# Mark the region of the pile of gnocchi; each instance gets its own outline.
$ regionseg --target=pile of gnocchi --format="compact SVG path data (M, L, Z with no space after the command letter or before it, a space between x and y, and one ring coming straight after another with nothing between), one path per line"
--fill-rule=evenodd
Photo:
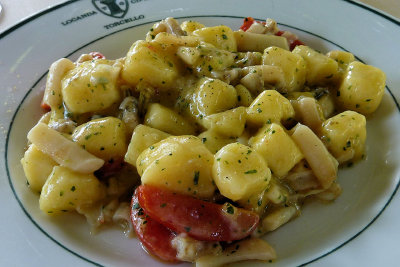
M200 266L216 266L248 259L270 261L277 259L276 251L260 236L275 230L298 216L305 198L331 202L340 195L342 189L337 181L338 168L363 159L366 136L366 115L373 113L381 102L385 86L385 75L380 69L360 62L350 52L334 51L323 54L303 44L294 33L280 30L272 19L261 22L246 17L240 30L235 31L224 25L209 27L194 21L179 22L171 17L151 26L144 40L135 41L124 58L108 60L99 52L84 54L74 62L65 58L59 59L50 66L42 103L45 113L27 135L28 147L21 161L30 188L39 194L39 209L51 216L66 212L77 212L85 216L94 231L112 224L120 224L128 235L136 235L148 252L165 261L173 262L188 261Z

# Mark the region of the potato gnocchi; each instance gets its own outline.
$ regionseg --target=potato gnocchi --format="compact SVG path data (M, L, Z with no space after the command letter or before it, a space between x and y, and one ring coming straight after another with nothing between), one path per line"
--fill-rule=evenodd
M129 207L133 191L140 185L162 188L181 196L221 205L222 216L228 221L247 215L256 220L258 226L251 236L228 244L195 239L191 234L189 225L184 227L185 233L173 232L170 227L158 222L174 236L168 245L173 252L172 261L188 261L200 266L215 266L248 259L271 261L277 257L274 249L259 237L277 229L300 215L303 199L331 201L337 198L342 190L337 180L338 169L365 158L366 117L377 109L384 93L386 76L380 69L357 61L352 53L341 51L331 51L325 54L305 45L292 33L280 30L272 18L260 23L247 17L240 30L236 31L224 25L208 27L198 22L190 21L179 22L170 17L150 27L144 40L134 42L125 57L115 60L107 59L100 53L83 54L76 62L63 58L51 64L42 103L46 113L28 134L28 147L21 161L28 183L32 190L40 193L39 208L50 216L66 212L77 212L86 216L93 230L118 222L125 226L125 233L131 234L137 222L129 214L139 207ZM188 210L188 216L201 216ZM171 203L162 203L158 209ZM142 229L147 221L142 221Z

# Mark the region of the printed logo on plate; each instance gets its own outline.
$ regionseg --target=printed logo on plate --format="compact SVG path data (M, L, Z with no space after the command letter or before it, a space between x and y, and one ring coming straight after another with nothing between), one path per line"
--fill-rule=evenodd
M108 16L110 16L116 18L123 18L126 14L128 10L129 7L128 0L92 0L93 5L102 13Z

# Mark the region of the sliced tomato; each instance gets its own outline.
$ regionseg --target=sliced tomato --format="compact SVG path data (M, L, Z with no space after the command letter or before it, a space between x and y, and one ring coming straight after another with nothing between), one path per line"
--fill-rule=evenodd
M178 262L176 249L172 247L171 241L176 235L170 230L145 214L143 210L139 204L137 195L136 190L131 203L131 220L138 236L142 244L148 252L156 256L162 260L170 262Z
M142 185L137 188L137 196L140 205L149 216L173 231L179 233L185 233L197 240L210 241L230 241L242 239L250 235L256 228L259 222L259 217L256 213L235 207L228 203L222 205L204 201L188 196L174 193L168 190L153 186L147 185Z
M105 57L102 53L98 52L90 52L89 55L90 55L94 58L92 59L105 59Z

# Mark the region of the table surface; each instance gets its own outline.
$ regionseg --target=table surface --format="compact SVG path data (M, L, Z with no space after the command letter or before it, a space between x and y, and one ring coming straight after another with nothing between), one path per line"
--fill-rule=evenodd
M65 2L65 0L42 0L38 1L26 0L0 0L0 2L3 8L0 14L0 33L15 24L27 17L39 11L55 5L62 2ZM372 6L385 12L395 17L400 18L400 0L361 0L359 1Z

